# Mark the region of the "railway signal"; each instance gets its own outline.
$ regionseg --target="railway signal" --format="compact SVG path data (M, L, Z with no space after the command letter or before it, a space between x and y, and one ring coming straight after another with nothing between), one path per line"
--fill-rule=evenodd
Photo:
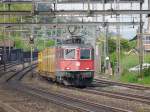
M32 34L29 39L30 47L31 45L31 49L30 52L31 50L30 56L30 60L31 68L32 70L33 58L33 52L34 40L34 36ZM33 71L32 73L32 78L33 76Z
M34 38L32 34L29 39L29 43L32 44L34 44Z

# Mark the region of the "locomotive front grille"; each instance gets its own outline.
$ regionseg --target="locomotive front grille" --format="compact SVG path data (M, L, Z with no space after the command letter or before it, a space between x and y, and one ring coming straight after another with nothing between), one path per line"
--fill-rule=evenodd
M76 77L80 77L84 78L93 77L94 73L93 71L80 71L82 72L78 71L74 71L76 72L64 72L64 76L67 77L72 77L72 78Z

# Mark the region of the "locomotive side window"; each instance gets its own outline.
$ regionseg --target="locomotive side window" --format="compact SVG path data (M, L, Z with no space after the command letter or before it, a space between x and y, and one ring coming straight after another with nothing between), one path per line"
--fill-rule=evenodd
M65 49L64 56L65 59L75 59L75 58L76 53L75 55L76 51L75 49Z
M80 52L80 59L90 59L91 57L91 55L90 57L91 53L90 49L81 49Z

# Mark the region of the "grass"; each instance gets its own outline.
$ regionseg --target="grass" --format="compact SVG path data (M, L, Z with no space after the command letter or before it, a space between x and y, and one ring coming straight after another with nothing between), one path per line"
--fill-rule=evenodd
M23 11L31 11L32 9L32 4L11 4L10 9L10 11L16 11L14 10ZM0 23L9 22L15 22L20 21L20 17L16 16L5 16L5 21L3 16L2 15L0 18ZM2 4L0 4L0 11L8 11L9 10L8 5Z
M137 83L138 80L137 75L136 73L130 73L126 71L127 72L123 72L125 73L121 76L120 81L122 82L129 83L127 82L132 83Z
M32 9L32 4L19 4L15 3L17 4L11 4L10 9L12 11L16 10L20 10L21 12L21 10L26 11L31 11ZM9 10L8 5L2 4L0 4L0 9L1 11L6 10L8 10L8 8Z
M149 77L145 77L141 80L138 80L138 83L141 84L145 85L150 86L150 75Z
M122 82L129 83L136 83L144 85L150 86L150 70L148 71L145 70L144 75L144 77L142 78L140 78L138 73L129 72L128 69L135 66L139 64L138 60L138 56L134 54L135 55L129 55L129 56L127 55L122 57L121 62L122 66L122 70L123 72L120 78L121 83ZM150 54L146 54L145 56L144 54L144 62L146 63L150 63Z
M123 56L123 57L121 61L121 64L123 68L123 69L128 70L128 69L137 65L138 65L138 56L136 55L128 55L130 56L127 55Z
M126 83L135 83L144 85L149 86L150 86L150 76L142 78L143 79L139 78L138 79L138 75L134 73L131 73L127 72L126 74L121 76L120 81Z

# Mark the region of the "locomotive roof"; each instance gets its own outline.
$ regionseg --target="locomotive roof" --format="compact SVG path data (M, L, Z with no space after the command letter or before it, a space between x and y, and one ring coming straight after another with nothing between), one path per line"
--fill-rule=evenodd
M67 47L72 48L93 48L91 44L63 44L59 46L63 48L69 48Z

